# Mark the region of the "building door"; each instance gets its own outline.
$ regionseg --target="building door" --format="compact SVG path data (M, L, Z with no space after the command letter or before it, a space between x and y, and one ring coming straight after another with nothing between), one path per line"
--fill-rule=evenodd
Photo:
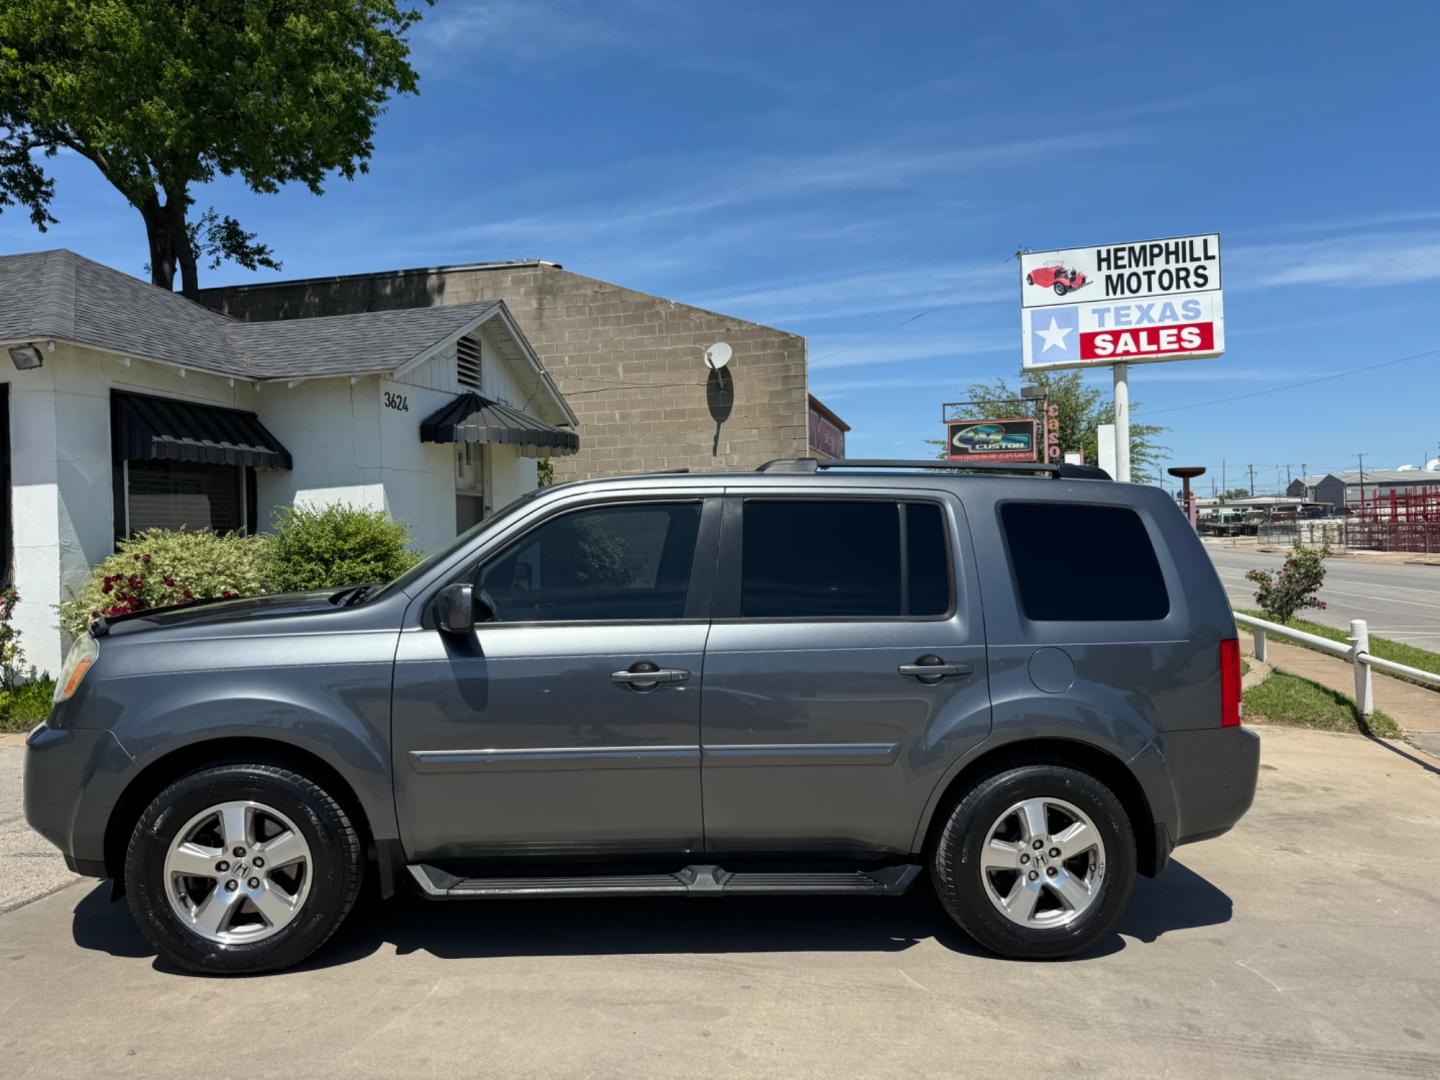
M486 502L486 479L487 457L484 446L477 443L461 442L456 445L456 519L457 535L464 532L480 522L488 513Z
M699 722L703 655L719 502L694 498L588 505L552 514L465 575L494 617L479 623L470 637L426 629L401 635L393 691L393 741L397 811L407 854L416 861L490 860L529 855L558 860L681 856L699 849L701 837Z
M702 718L703 792L707 849L720 857L734 853L816 858L908 853L923 807L950 762L988 735L990 724L985 638L963 510L954 498L923 492L912 498L733 497L726 506L712 627L706 650Z

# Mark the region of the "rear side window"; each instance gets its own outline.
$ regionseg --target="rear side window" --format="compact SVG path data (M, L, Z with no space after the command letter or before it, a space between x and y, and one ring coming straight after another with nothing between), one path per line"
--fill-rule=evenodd
M921 617L944 615L951 607L950 559L942 510L934 504L872 501L754 500L745 503L742 546L741 615L752 618Z
M1170 603L1158 560L1143 522L1133 510L1119 507L1029 502L1004 504L1000 513L1024 615L1034 621L1138 621L1162 619L1169 613Z

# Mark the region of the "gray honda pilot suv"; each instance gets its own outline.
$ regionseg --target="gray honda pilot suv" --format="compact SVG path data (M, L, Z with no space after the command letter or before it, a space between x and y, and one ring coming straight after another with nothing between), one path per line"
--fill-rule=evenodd
M79 873L112 879L159 954L190 971L236 973L285 968L313 953L342 925L368 872L385 896L407 881L428 898L903 893L926 870L947 912L981 944L1008 957L1047 958L1082 952L1115 931L1139 874L1158 874L1175 846L1226 832L1252 803L1259 739L1241 728L1236 626L1217 575L1184 517L1160 488L1109 482L1102 471L1077 466L990 467L796 459L744 474L650 475L567 484L528 495L388 585L205 603L97 621L70 649L50 717L27 737L26 816Z

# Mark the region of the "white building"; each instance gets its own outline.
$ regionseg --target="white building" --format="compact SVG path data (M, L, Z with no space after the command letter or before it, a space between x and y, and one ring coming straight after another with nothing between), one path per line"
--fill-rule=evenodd
M536 459L576 452L575 417L502 301L244 324L65 250L0 257L0 568L22 596L15 620L30 663L53 674L60 668L62 644L54 608L123 537L153 526L258 531L280 506L338 502L386 511L409 527L417 549L434 550L495 508L537 485Z

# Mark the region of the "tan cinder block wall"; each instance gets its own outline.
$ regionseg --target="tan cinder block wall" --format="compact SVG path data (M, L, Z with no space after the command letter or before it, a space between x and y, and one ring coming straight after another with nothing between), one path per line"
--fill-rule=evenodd
M665 469L750 469L767 460L808 454L806 341L802 337L617 286L542 263L381 274L207 290L201 300L240 319L287 318L504 299L578 418L581 449L577 456L553 458L557 481ZM734 354L722 382L703 365L703 348L720 340L731 344Z

